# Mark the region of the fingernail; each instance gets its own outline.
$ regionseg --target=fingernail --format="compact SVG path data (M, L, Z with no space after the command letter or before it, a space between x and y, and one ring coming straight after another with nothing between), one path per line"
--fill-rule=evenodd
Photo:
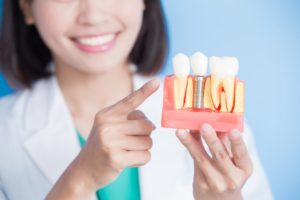
M207 124L203 124L201 128L200 129L201 134L207 136L209 136L213 130L214 129L210 126L212 125Z
M182 140L186 139L187 135L187 132L184 130L178 130L177 133L178 138Z
M231 131L229 135L230 139L238 139L241 135L239 131L235 129Z
M158 79L156 78L150 81L150 86L152 87L156 87L159 83Z

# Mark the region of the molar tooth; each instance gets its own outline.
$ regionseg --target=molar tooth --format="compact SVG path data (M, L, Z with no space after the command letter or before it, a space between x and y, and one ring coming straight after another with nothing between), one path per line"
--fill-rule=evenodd
M225 91L226 99L226 107L227 112L231 112L233 109L234 104L235 84L235 76L237 75L239 66L237 58L233 57L225 57L221 58L217 57L211 57L210 59L211 73L211 93L212 99L214 106L216 109L220 109L220 105L221 101L220 96L223 90ZM221 109L224 110L224 108Z
M228 112L231 112L233 109L234 104L235 90L236 80L235 78L238 72L239 65L238 62L237 58L233 57L225 57L223 61L224 65L224 67L226 70L226 75L224 79L223 80L223 84L226 96L226 103Z
M226 103L227 111L230 112L232 111L234 103L235 86L235 77L227 77L223 79L223 85L226 97Z
M210 57L209 59L211 74L211 96L213 104L215 108L215 109L219 109L220 105L220 96L222 89L222 83L221 83L223 75L222 72L222 59L214 56L215 57Z

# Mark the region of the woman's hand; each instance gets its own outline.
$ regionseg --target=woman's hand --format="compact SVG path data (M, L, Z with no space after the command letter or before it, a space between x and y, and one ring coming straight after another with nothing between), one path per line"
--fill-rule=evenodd
M177 130L176 132L177 136L190 153L194 161L194 182L193 186L194 196L196 200L238 200L243 199L241 191L243 186L252 173L252 163L245 144L239 131L233 129L228 135L231 147L227 148L226 147L213 128L210 125L206 124L202 126L200 131L195 131ZM211 153L211 157L206 151L202 142L202 138L205 140Z
M158 89L160 83L156 80L152 80L136 91L119 102L107 108L102 110L96 115L93 127L85 145L80 153L67 169L49 194L47 199L87 199L94 194L97 189L101 188L115 180L124 168L140 166L145 164L149 161L151 156L149 151L152 146L152 140L150 136L155 127L154 125L141 111L135 110L139 105Z

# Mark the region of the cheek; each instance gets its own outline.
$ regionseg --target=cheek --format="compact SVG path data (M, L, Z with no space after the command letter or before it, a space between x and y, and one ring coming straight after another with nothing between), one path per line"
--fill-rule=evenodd
M144 4L142 0L131 0L131 3L124 3L119 5L120 7L118 10L118 14L119 18L123 21L126 26L131 27L140 27L143 18Z
M63 8L56 6L53 5L49 3L41 3L37 0L35 4L33 6L33 14L35 22L35 24L41 36L48 46L52 46L53 41L57 40L60 38L66 33L68 25L72 23L70 20L72 17L70 12L66 12L67 8L63 13Z

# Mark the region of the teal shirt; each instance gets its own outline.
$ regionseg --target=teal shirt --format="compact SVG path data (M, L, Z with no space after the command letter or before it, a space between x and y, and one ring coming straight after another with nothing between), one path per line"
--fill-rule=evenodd
M98 199L99 200L140 200L140 192L139 183L138 168L125 168L118 178L110 184L100 189L96 192ZM81 135L79 132L77 132L79 140L81 147L83 147L86 141L85 140Z

